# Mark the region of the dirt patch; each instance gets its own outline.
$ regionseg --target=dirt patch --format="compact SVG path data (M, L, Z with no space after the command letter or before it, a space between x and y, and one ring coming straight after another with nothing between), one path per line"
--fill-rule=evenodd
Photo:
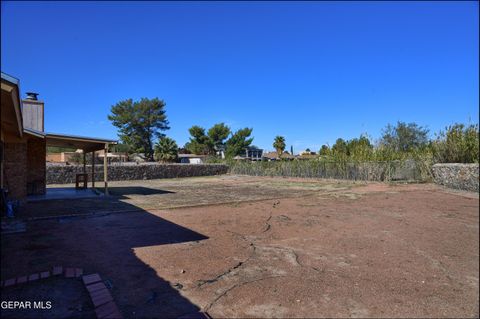
M140 186L167 190L172 193L144 195L119 195L110 199L112 207L131 212L92 218L79 218L63 224L56 220L28 222L27 232L2 236L2 260L2 278L43 269L46 262L77 265L87 272L98 272L113 284L112 293L125 317L174 317L200 310L207 311L214 317L478 317L479 227L478 198L451 193L433 185L344 184L331 181L306 181L291 179L217 177L213 178L190 179L188 187L176 180L148 181ZM149 208L174 203L196 203L204 206L171 209ZM72 201L66 209L83 209L89 205ZM36 250L27 249L32 242L43 246ZM227 204L218 204L223 199L241 199ZM163 196L177 196L168 202ZM56 203L54 209L63 209ZM273 195L276 199L264 199Z

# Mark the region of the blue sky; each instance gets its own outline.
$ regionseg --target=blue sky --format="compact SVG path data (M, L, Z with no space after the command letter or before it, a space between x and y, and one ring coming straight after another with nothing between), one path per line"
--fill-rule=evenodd
M337 137L348 139L367 133L376 140L385 124L398 121L417 122L435 132L454 122L479 122L479 82L478 3L474 2L204 2L139 2L2 2L1 23L1 70L20 79L21 91L38 91L46 106L45 131L111 138L117 138L116 130L107 119L111 105L126 98L157 97L166 100L171 129L166 133L182 145L188 141L188 128L194 124L207 127L223 121L235 129L253 127L254 145L271 150L275 135L285 135L288 148L317 150L323 143L333 144Z

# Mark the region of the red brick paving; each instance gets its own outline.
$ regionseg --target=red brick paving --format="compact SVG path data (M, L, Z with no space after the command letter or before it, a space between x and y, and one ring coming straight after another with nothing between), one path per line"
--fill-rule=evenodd
M114 301L111 295L108 291L109 290L102 290L100 294L98 294L93 297L92 296L92 301L95 307L98 307L108 302Z
M42 279L50 277L50 273L49 271L45 271L40 273L40 278Z
M16 284L16 278L11 278L13 279L7 279L4 283L4 287L12 286Z
M103 319L119 319L123 318L123 317L118 310L117 308L114 312L102 318Z
M20 276L22 277L18 277L17 280L17 284L26 283L28 281L28 277L26 276Z
M106 287L104 283L103 282L99 282L94 284L86 286L86 287L90 294L91 293L98 290L102 289L106 289Z
M98 319L109 318L116 319L123 318L118 308L115 303L111 294L102 280L99 274L92 274L90 275L86 275L82 277L85 286L89 292L94 307L96 307L95 311Z
M112 301L96 308L95 311L97 315L97 318L101 319L106 318L108 318L108 316L114 314L115 312L119 313L118 309L116 305L113 301ZM121 318L121 315L120 317L117 318Z
M82 279L85 285L89 285L94 283L102 281L101 280L101 276L100 278L99 274L93 274L89 275L86 275L82 277Z
M39 279L39 274L37 273L35 274L33 274L29 275L28 280L30 282L35 281Z
M119 319L123 318L109 291L98 274L83 275L82 280L89 293L97 315L97 318L102 319ZM17 283L19 284L38 280L48 278L52 275L54 276L62 274L63 270L63 266L54 266L52 272L48 271L32 274L28 276L21 276L17 278L12 278L0 283L0 287L6 287L15 285ZM83 268L70 268L65 268L65 277L68 278L81 277L83 274ZM209 319L210 317L206 316L194 317L197 318L204 318Z
M61 266L54 266L53 268L52 275L56 276L57 275L61 275L63 272L63 267Z
M90 296L91 298L95 298L102 295L107 294L109 294L109 292L107 288L103 288L95 291L90 292Z

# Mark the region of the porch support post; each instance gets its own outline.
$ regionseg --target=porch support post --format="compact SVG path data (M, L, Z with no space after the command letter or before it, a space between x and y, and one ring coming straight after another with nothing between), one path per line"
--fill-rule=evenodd
M86 154L85 150L81 150L83 151L83 174L86 174Z
M104 190L105 195L108 195L108 182L107 167L107 163L108 147L108 143L105 144L104 153L104 182L105 192Z
M95 151L92 151L92 162L91 160L92 166L92 189L96 188L95 187Z

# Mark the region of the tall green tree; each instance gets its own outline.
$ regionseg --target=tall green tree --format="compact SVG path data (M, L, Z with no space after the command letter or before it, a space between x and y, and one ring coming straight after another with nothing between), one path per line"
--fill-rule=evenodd
M347 152L350 157L355 160L368 160L371 158L373 151L373 146L367 136L361 134L360 138L355 138L347 142Z
M244 128L238 130L234 133L231 136L226 142L226 151L225 153L226 157L231 158L238 155L245 153L245 148L249 147L253 141L253 138L250 137L253 130L252 128Z
M330 155L330 147L329 149L328 145L322 145L320 150L319 151L319 155L326 156Z
M332 147L332 153L336 156L347 156L348 154L348 150L347 143L344 139L340 138L338 138L335 143Z
M164 101L157 98L150 99L143 98L139 101L134 101L131 99L121 101L111 107L111 114L107 117L119 130L119 136L123 143L128 144L134 152L144 153L147 160L153 160L153 156L154 152L153 147L154 141L165 136L164 131L170 129L165 110L166 105Z
M217 150L221 148L225 145L226 138L227 139L231 132L230 128L223 123L218 123L211 127L208 131L208 139L209 137L211 143L216 150Z
M429 142L428 135L429 130L415 123L407 123L399 121L395 127L389 124L383 129L380 144L385 147L395 152L406 153L426 146Z
M191 136L189 142L185 146L191 153L196 154L201 154L205 155L207 154L211 154L213 149L213 145L208 137L205 133L205 129L199 126L195 125L188 130Z
M155 158L157 161L166 162L175 162L178 158L178 147L176 142L172 139L168 137L164 137L158 140L158 141L155 145Z
M279 157L283 154L284 151L286 146L285 139L283 136L276 136L274 140L273 146L275 149Z
M185 146L189 151L195 154L207 154L214 155L216 151L225 146L225 141L228 137L231 132L229 127L222 123L217 123L208 130L207 134L205 134L205 129L199 126L195 125L190 128L189 132L191 136L189 142Z

